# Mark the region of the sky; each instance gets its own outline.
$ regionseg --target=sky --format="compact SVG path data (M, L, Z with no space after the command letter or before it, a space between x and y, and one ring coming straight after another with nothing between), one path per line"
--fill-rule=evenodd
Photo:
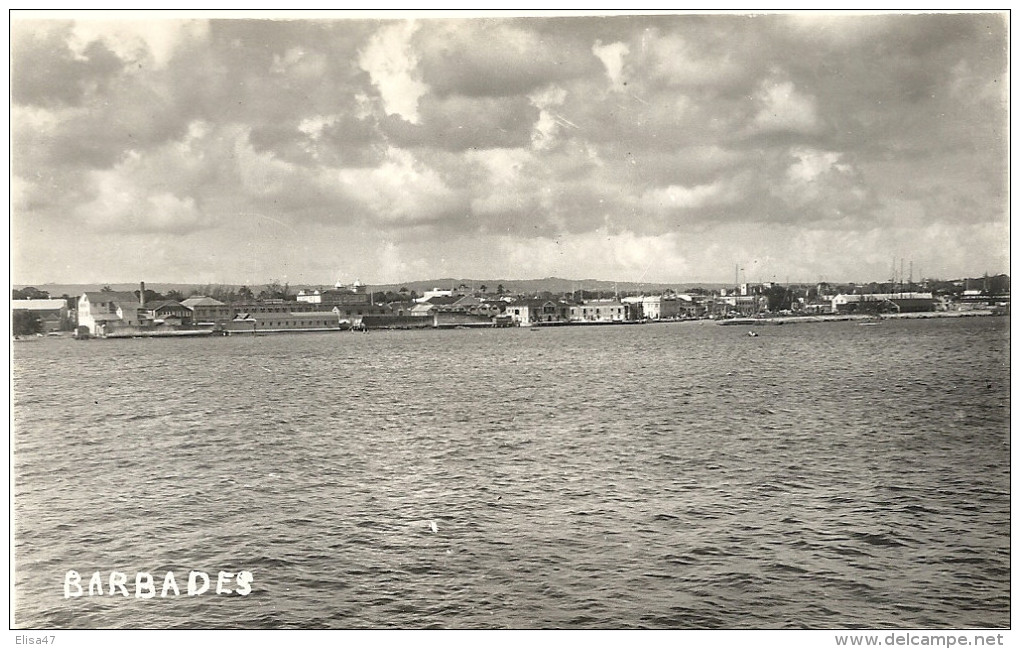
M331 284L336 281L387 284L444 277L526 279L548 277L648 282L883 281L905 268L920 276L946 279L1009 271L1007 17L1004 13L839 15L829 14L444 17L425 13L411 19L328 18L255 19L86 13L42 21L13 11L11 27L11 281L18 284L135 282Z

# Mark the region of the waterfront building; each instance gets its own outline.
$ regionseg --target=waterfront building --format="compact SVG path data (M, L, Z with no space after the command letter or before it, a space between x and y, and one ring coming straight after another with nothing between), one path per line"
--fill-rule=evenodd
M676 302L677 316L688 318L702 317L706 314L707 310L705 306L706 296L697 296L686 294L675 294Z
M32 313L41 320L43 333L47 333L61 330L64 323L68 321L68 311L67 302L62 299L30 299L28 300L11 300L11 308L12 312L24 311Z
M623 303L639 310L637 319L642 318L653 320L670 319L678 317L681 311L681 303L675 294L628 297L622 299Z
M78 299L78 326L86 328L88 333L94 335L106 333L115 328L122 327L137 327L143 320L139 313L142 308L140 297L130 292L108 291L90 291L82 294Z
M506 308L506 314L510 316L515 324L522 326L529 326L536 323L565 323L571 319L571 304L542 299L520 299L509 303Z
M753 294L745 295L736 295L732 294L724 296L720 295L711 306L711 314L717 317L727 317L737 315L745 317L753 316L768 310L768 302L767 297Z
M285 300L279 298L229 304L233 316L238 313L263 314L282 314L329 310L321 307L321 305L311 303Z
M433 317L438 310L438 307L428 302L422 302L414 305L409 311L409 315L415 317Z
M173 326L190 325L193 321L193 313L191 309L176 301L165 301L146 306L146 318L156 324L160 323Z
M963 291L963 294L956 301L954 306L956 310L966 310L985 309L993 307L1008 307L1010 303L1010 294L1004 294L995 295L986 290L968 289Z
M499 315L505 308L505 303L497 300L493 301L471 295L467 295L456 299L449 307L449 311L492 317Z
M306 330L325 329L339 329L340 321L335 311L314 311L312 312L293 312L285 314L267 314L254 316L259 325L259 330L266 331Z
M200 325L205 325L221 323L230 320L235 315L235 309L231 306L213 298L204 296L192 296L182 301L181 305L192 311L192 323Z
M342 327L340 320L335 311L309 311L305 312L252 313L246 312L239 312L229 321L223 324L223 330L231 332L240 333L244 332L261 333L271 333L292 331L319 331L338 330Z
M901 293L839 294L832 298L831 307L833 313L874 313L889 312L902 313L935 311L937 302L931 293L903 292Z
M367 304L352 304L340 305L333 307L332 312L336 314L339 320L345 320L354 324L359 324L364 316L385 316L393 314L388 306L384 304Z
M454 305L463 298L459 296L435 296L423 301L419 300L418 304L428 304L438 308L438 310L443 310L447 311L454 310Z
M597 299L586 301L580 304L570 304L569 309L569 319L574 322L621 322L628 319L628 305L618 299ZM640 319L640 302L632 302L633 307L632 312L639 317L631 319Z
M483 300L473 295L466 295L458 297L445 309L453 312L470 313L477 313L480 308L485 304Z

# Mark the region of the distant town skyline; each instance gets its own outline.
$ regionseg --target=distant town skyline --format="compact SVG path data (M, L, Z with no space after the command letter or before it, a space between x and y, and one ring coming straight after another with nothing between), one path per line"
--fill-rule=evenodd
M11 281L19 285L134 282L323 285L341 279L385 286L444 277L560 278L653 283L732 283L741 268L745 282L884 282L911 263L914 277L959 278L1009 272L1007 13L842 15L831 13L448 18L422 11L415 20L360 18L273 20L164 18L158 13L81 12L58 14L11 12Z

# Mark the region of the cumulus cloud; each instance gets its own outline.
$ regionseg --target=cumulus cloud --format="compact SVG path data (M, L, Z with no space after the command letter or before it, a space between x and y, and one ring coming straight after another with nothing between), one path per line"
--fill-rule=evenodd
M418 101L428 91L428 87L419 77L417 70L417 57L412 47L412 39L419 25L411 20L385 26L372 36L359 58L359 64L370 76L382 99L386 115L398 115L413 124L418 124Z
M775 178L770 186L770 194L780 200L789 217L802 221L823 220L843 222L852 218L858 223L865 223L871 219L869 211L873 206L863 180L852 165L842 161L842 153L799 147L789 151L789 165L782 176Z
M641 201L643 206L647 209L655 210L696 209L715 202L726 200L727 190L726 184L722 181L717 181L712 183L692 186L674 185L650 190L643 195Z
M531 137L532 145L539 149L552 147L557 133L564 126L572 126L555 112L556 107L562 105L566 97L566 90L553 84L529 95L528 97L533 106L539 109L539 116L534 125Z
M270 73L283 76L291 79L315 81L321 79L323 75L328 73L329 69L328 61L323 53L310 51L303 47L297 46L288 49L282 54L275 54L273 58L273 64L270 69Z
M94 182L97 192L96 198L78 208L78 214L88 226L100 232L135 233L148 233L161 232L174 233L191 231L202 222L202 215L192 197L180 197L165 191L151 192L134 184L115 171L106 171L94 173Z
M87 58L87 52L96 42L101 42L123 60L136 63L145 62L157 68L165 67L180 44L186 40L204 38L208 31L208 23L203 20L176 20L172 19L150 20L102 20L88 19L75 22L68 44L71 50L80 58Z
M779 131L814 132L820 127L814 98L798 90L792 81L784 80L767 80L761 84L756 99L760 107L753 120L753 125L758 129L764 131Z
M719 51L716 47L699 47L700 42L680 33L664 33L658 29L652 29L648 34L642 35L641 64L649 66L652 78L657 82L680 87L691 87L724 86L741 75L741 71L734 58L734 54L726 50Z
M366 281L392 266L405 278L499 267L506 277L528 274L725 278L730 258L769 260L775 272L833 275L832 237L873 245L876 259L909 254L911 244L940 250L948 269L984 264L989 246L1008 236L1007 20L998 14L929 15L829 16L821 20L782 16L631 16L542 19L414 20L13 21L11 31L12 226L20 249L18 273L29 275L54 263L72 273L142 273L135 261L74 252L91 241L132 247L183 273L317 274L362 264ZM216 267L199 271L172 258L198 251ZM252 250L265 250L266 262L252 266ZM899 231L905 222L922 234L912 239ZM853 275L853 260L836 269ZM782 259L796 245L796 262Z
M614 89L621 90L626 83L623 76L624 58L630 51L627 45L621 42L617 42L603 45L601 41L597 40L593 46L592 51L599 59L605 67L605 71Z
M387 160L375 169L341 169L337 176L346 195L356 200L365 207L370 218L380 225L395 222L411 224L423 221L430 221L460 207L458 197L447 185L436 171L416 160L410 152L392 147L387 153Z

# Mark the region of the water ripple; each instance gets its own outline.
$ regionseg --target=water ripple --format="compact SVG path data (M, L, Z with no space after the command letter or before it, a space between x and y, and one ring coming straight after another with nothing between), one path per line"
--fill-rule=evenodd
M843 325L775 327L750 342L738 331L706 324L551 329L536 337L523 330L326 334L177 341L51 341L18 347L14 362L15 620L22 628L719 628L1004 627L1009 625L1009 397L1008 318L889 322L879 329ZM169 570L185 585L190 571L253 572L252 594L143 599L111 595L64 599L63 574L73 568L87 578L94 572L151 572L159 582Z

